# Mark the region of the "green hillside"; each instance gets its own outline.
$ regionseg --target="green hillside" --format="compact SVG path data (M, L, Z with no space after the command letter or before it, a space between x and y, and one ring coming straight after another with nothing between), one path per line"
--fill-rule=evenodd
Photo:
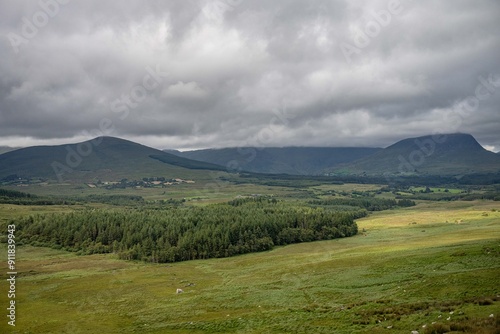
M273 333L341 333L410 333L417 330L420 334L441 333L498 333L500 300L498 296L500 217L498 201L459 202L423 203L415 207L377 212L357 221L362 233L353 237L278 247L269 251L221 259L199 260L168 264L156 264L119 260L116 254L78 255L64 251L23 245L17 248L20 270L17 283L16 302L18 317L15 329L7 325L7 321L0 322L0 333L169 333L245 333L250 334ZM0 222L6 215L23 214L9 206L0 207ZM5 284L0 303L8 306L7 288ZM6 258L7 244L0 244L0 249Z
M439 137L427 136L405 139L398 142L372 155L341 167L330 169L336 174L356 174L379 175L385 174L414 175L447 175L460 176L465 174L484 173L495 173L500 171L500 156L483 148L471 134L445 134Z
M81 182L99 179L111 181L116 181L123 178L134 179L141 179L145 177L189 178L206 177L207 172L202 170L217 170L221 167L172 155L153 148L122 139L111 137L100 137L81 143L55 146L38 146L25 148L0 155L0 179L14 176L24 178L40 178L52 180Z
M242 147L236 148L210 149L181 152L169 150L168 152L187 158L216 164L219 165L251 172L261 173L282 174L307 175L316 175L323 174L326 169L343 163L347 163L370 155L380 150L379 148L333 147L279 147L261 148Z
M500 155L486 150L469 134L450 134L438 141L429 136L406 139L384 149L368 148L287 147L281 148L236 148L212 149L184 152L173 151L165 152L126 140L110 137L101 137L81 143L53 146L37 146L14 150L0 155L0 180L30 179L53 180L71 182L119 181L123 179L136 180L158 177L169 179L177 178L188 179L210 179L209 171L226 171L230 170L274 174L311 175L322 175L326 173L358 175L381 175L385 174L406 175L435 175L458 176L482 173L500 173Z

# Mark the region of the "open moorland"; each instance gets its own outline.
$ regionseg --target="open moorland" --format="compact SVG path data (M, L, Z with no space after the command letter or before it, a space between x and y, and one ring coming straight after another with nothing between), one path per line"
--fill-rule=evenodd
M0 30L6 36L0 44L0 334L464 334L500 334L500 0L466 1L289 1L214 0L192 1L72 1L64 0L0 1Z
M222 258L162 263L121 260L116 252L86 255L85 251L69 252L60 247L36 247L26 244L17 246L16 327L7 327L6 320L1 323L2 332L23 333L343 333L444 333L499 333L500 291L497 286L500 275L500 206L498 201L486 200L417 200L416 206L399 207L365 212L367 216L357 219L358 234L351 237L277 246L267 251ZM211 197L190 199L176 205L204 207L212 203L251 197L251 193L264 193L258 196L270 196L287 205L317 205L336 199L334 209L346 208L337 201L351 201L367 196L382 199L395 198L399 192L380 191L384 186L361 184L326 184L307 187L285 188L254 185L232 185ZM21 221L20 217L69 212L83 212L105 208L119 211L129 204L80 202L69 205L49 205L45 206L0 204L3 231L9 222ZM460 193L458 189L442 187L429 190L444 196ZM409 198L424 193L425 189L418 188L401 193ZM151 191L145 203L155 206L159 195ZM7 305L7 293L0 294L0 304ZM2 253L6 254L6 244L1 244Z
M105 137L78 144L24 148L0 155L0 244L5 261L0 305L16 319L6 318L0 324L2 333L386 333L499 333L500 295L500 196L498 155L483 149L471 135L449 135L448 144L434 147L440 154L430 155L419 169L385 174L400 156L411 156L417 140L429 142L429 137L404 140L347 165L326 171L321 163L329 150L275 149L255 157L253 165L245 164L245 155L226 154L216 161L196 161L117 138ZM93 145L93 151L72 168L64 165L70 152L81 151L82 145ZM295 156L292 165L304 171L315 166L317 175L283 174L285 156ZM6 258L15 243L16 257L9 263ZM15 269L15 284L8 280ZM14 300L15 310L6 310ZM293 155L299 151L313 155Z

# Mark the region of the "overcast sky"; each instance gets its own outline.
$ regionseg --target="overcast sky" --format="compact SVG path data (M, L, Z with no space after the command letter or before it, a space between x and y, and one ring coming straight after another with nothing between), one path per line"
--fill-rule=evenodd
M463 132L473 134L484 147L500 151L500 0L400 1L314 1L296 0L136 1L60 0L30 1L0 0L0 145L23 146L77 142L103 134L121 137L159 148L196 148L242 146L385 146L404 138L435 133Z

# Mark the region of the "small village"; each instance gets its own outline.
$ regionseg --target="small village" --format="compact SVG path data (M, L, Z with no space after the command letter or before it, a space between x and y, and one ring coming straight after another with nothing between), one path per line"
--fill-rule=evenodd
M174 178L168 179L164 177L145 177L141 180L133 180L123 179L119 181L103 181L99 180L94 183L85 183L90 188L120 189L129 188L165 188L171 186L182 184L193 184L196 182L192 180L187 180L179 178Z

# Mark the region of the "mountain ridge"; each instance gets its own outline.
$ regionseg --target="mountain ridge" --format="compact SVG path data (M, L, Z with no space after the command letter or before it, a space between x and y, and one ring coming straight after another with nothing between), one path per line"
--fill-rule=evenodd
M0 146L0 155L4 153L5 153L19 149L21 148L19 147L2 146Z
M425 136L403 139L385 148L333 147L287 147L253 148L249 147L212 149L181 152L173 150L166 152L124 139L112 137L99 137L79 143L51 146L36 146L18 149L0 155L0 180L15 177L35 178L76 182L86 182L98 180L119 180L125 178L141 179L145 177L188 178L196 177L210 180L207 171L251 172L269 174L312 175L384 175L388 174L403 175L442 175L459 177L463 175L482 173L500 173L500 154L488 151L481 146L472 135L456 133L436 136Z
M0 156L0 179L12 175L29 178L35 177L51 179L57 179L61 182L66 179L71 180L87 181L97 178L119 179L133 177L138 178L154 176L161 176L155 174L174 174L178 177L189 175L191 170L200 170L204 169L223 170L220 166L191 160L166 153L156 149L124 139L113 137L99 137L79 143L48 146L33 146L5 153Z
M450 134L430 135L403 139L370 156L331 170L335 174L356 174L379 175L385 174L416 175L458 175L486 172L500 172L500 159L499 155L484 149L471 134L451 133Z
M303 175L318 175L323 174L325 169L343 163L350 162L377 152L380 148L354 147L310 147L290 146L288 147L266 147L262 148L248 147L241 147L221 148L176 152L169 150L167 152L191 159L208 162L223 166L231 170L237 170L260 173Z

